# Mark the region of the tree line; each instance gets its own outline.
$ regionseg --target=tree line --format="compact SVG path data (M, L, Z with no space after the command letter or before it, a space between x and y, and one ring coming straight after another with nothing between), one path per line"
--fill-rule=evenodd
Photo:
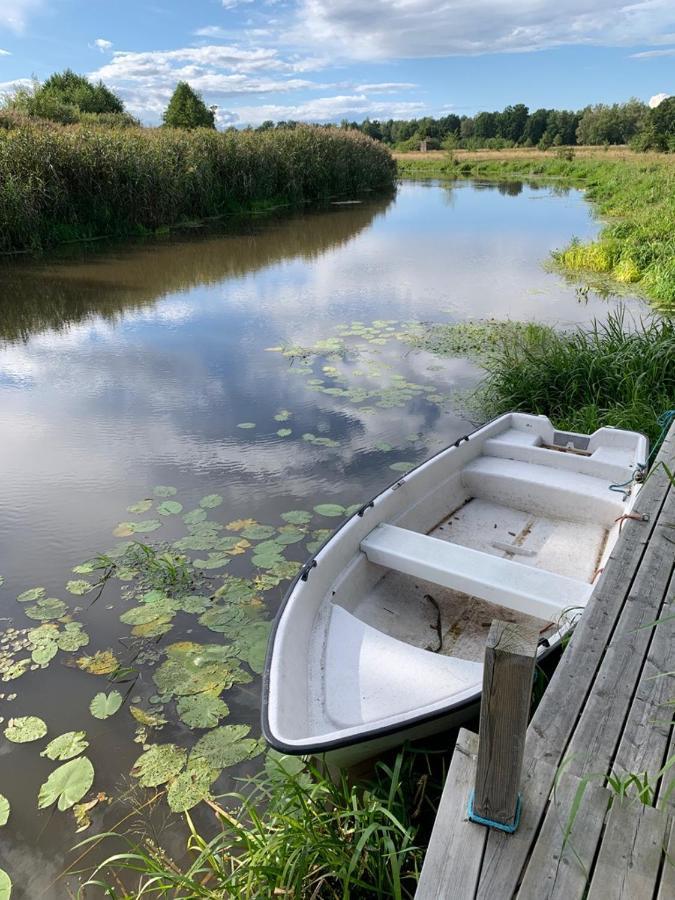
M482 111L473 116L450 113L439 118L428 117L408 120L365 120L361 122L343 120L337 128L356 130L397 150L414 150L425 140L427 149L537 147L541 149L557 146L630 144L640 150L675 151L675 97L669 97L653 109L635 98L624 103L592 105L578 111L540 108L531 112L525 104L508 105L501 111ZM29 116L68 124L79 122L139 127L139 122L125 110L123 101L101 81L94 84L84 77L67 69L27 89L20 89L5 101L5 108ZM168 127L189 129L214 128L216 107L208 107L201 96L187 82L179 82L163 114L163 124ZM274 128L293 129L301 123L293 121L268 121L251 130L266 131Z
M427 149L479 149L483 148L502 149L521 146L545 149L556 146L632 144L638 149L675 150L675 98L667 98L653 110L637 99L611 105L597 104L578 111L540 108L531 112L525 104L509 105L501 111L483 111L474 116L450 114L439 118L425 117L420 119L379 121L367 119L359 123L345 120L340 125L344 128L355 128L397 150L415 150L425 140Z

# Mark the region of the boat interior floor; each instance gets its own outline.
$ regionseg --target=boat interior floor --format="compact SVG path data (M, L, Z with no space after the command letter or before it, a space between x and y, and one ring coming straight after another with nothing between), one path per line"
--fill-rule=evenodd
M496 618L520 624L539 631L543 637L553 635L565 619L572 622L579 612L572 603L556 620L547 621L401 572L383 569L383 576L369 593L349 610L355 617L381 632L418 648L471 661L482 661L486 639L492 620ZM608 531L603 524L568 521L522 511L483 499L473 498L448 516L429 532L429 536L589 584L593 581L607 541Z

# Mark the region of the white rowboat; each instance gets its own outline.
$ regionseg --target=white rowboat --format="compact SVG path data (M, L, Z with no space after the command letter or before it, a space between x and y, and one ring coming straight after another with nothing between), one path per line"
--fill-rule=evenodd
M474 714L480 698L485 639L493 618L516 622L540 631L540 658L556 647L584 609L618 536L621 517L630 512L648 454L647 439L641 434L603 427L590 436L557 431L546 417L511 412L489 423L403 476L345 522L302 570L286 595L270 639L263 686L263 733L272 747L290 754L328 754L331 763L350 765L405 741L446 730Z

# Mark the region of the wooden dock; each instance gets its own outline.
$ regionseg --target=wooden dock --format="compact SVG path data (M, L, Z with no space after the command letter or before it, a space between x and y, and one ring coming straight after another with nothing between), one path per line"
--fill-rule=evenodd
M595 592L527 729L521 785L522 813L519 828L511 835L468 821L467 799L475 781L478 736L462 729L454 753L416 895L416 900L554 900L675 900L675 785L668 795L668 785L675 780L675 766L662 777L658 773L675 752L675 732L672 725L675 694L675 621L664 618L675 613L675 489L663 463L675 474L675 423L638 498L634 512L641 518L627 520ZM623 800L607 783L607 776L622 776L649 773L648 803L641 803L634 783Z

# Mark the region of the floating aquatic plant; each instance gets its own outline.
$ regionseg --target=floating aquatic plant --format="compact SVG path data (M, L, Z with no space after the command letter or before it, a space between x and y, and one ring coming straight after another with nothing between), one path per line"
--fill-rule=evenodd
M107 719L116 713L122 705L123 699L121 694L114 690L106 694L102 692L95 695L90 704L90 712L95 718L102 719Z
M82 753L89 745L85 731L71 731L54 738L40 755L46 757L51 760L68 760Z
M81 800L94 783L94 767L86 756L71 760L60 766L50 774L47 780L40 788L38 798L38 808L42 809L50 806L56 802L59 810L63 811L68 809Z
M9 741L15 743L23 743L32 742L40 739L47 734L47 725L41 718L34 716L25 716L10 719L4 731L5 738Z

